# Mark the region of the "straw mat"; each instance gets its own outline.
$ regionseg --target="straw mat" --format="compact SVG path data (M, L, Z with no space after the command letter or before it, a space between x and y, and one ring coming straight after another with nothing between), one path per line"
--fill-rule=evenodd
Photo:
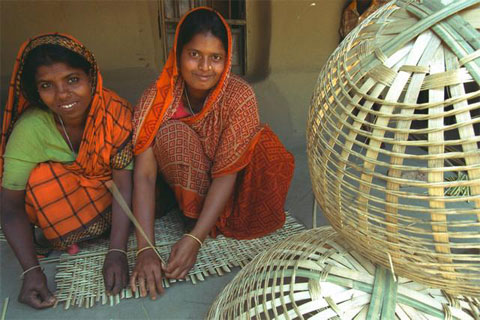
M439 289L433 289L408 279L396 276L388 269L376 266L352 249L341 235L329 227L321 227L297 234L277 243L255 258L241 270L217 297L209 311L206 319L344 319L398 319L402 320L419 319L455 319L460 320L479 319L480 309L480 297L452 296Z
M105 293L102 272L103 263L108 247L108 239L98 239L94 241L88 241L81 244L81 250L80 254L73 256L66 254L60 256L55 277L56 283L56 295L60 304L64 304L65 309L75 306L89 308L98 303L113 305L119 303L121 299L139 297L138 291L134 295L129 287L115 297L108 297ZM304 226L298 223L294 218L287 214L287 219L284 227L271 234L261 238L252 240L237 240L220 236L215 239L209 238L205 241L197 256L197 262L187 276L187 280L194 284L198 281L204 281L206 277L213 275L221 276L225 273L230 272L232 267L243 267L259 253L264 251L278 241L304 230ZM157 248L163 259L167 261L171 246L183 236L182 225L177 211L173 211L161 218L156 220L155 230ZM128 249L128 259L131 272L135 262L136 242L134 234L129 237ZM177 280L163 280L164 287L168 287ZM43 262L49 262L46 258Z

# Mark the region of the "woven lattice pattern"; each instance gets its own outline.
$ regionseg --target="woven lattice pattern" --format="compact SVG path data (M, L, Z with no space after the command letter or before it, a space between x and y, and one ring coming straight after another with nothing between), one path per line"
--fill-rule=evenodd
M139 298L138 289L135 294L129 288L124 290L118 295L114 297L106 297L103 280L102 271L104 259L108 249L108 239L97 240L84 243L80 254L73 256L64 253L60 258L55 278L57 288L56 295L58 302L63 304L66 309L72 306L91 307L98 303L108 303L112 305L119 303L121 299L134 297ZM291 216L287 215L287 220L283 228L262 238L251 240L237 240L220 236L214 239L208 237L198 254L196 263L186 278L194 284L211 275L220 275L230 272L232 267L243 267L258 254L278 241L304 230L303 226L298 223ZM173 212L156 221L156 244L162 258L167 262L171 246L183 236L182 225L178 213ZM133 235L129 239L128 259L131 272L135 262L136 241ZM169 280L163 279L164 287L168 287L177 280ZM46 258L43 262L48 262Z
M322 227L294 235L278 243L257 257L241 270L225 289L219 294L207 315L207 319L376 319L477 319L480 311L480 299L462 296L454 297L438 289L431 289L405 278L394 278L393 274L382 267L377 267L352 249L342 237L330 227Z
M480 133L480 1L393 1L381 8L351 32L331 56L321 72L312 98L307 128L307 144L310 172L315 196L328 220L360 254L386 267L392 262L396 273L414 280L444 289L455 294L478 294L480 290Z

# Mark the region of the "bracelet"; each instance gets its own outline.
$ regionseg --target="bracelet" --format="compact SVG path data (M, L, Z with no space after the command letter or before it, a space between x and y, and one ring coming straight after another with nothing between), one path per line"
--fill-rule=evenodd
M41 268L40 264L37 265L33 266L29 268L22 272L21 276L20 274L20 279L22 279L23 281L24 275L33 270L39 268Z
M138 257L140 253L142 253L144 251L151 249L156 251L156 249L155 248L150 246L147 246L143 248L138 250L136 254L136 257Z
M203 244L203 243L200 239L193 235L189 233L187 233L183 235L185 237L186 236L191 238L195 240L200 246L201 248Z
M127 252L125 250L112 248L113 249L109 249L107 253L107 254L111 252L118 252L122 253L127 256Z

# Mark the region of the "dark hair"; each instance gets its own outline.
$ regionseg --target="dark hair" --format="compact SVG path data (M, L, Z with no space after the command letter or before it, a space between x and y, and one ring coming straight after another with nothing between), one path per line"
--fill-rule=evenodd
M24 60L24 65L21 80L21 86L23 93L28 101L33 104L45 107L39 96L36 84L35 78L37 70L40 66L49 66L58 63L64 63L73 68L82 69L89 77L93 66L83 57L77 53L59 45L49 44L44 44L32 49L27 55Z
M228 54L228 40L227 31L222 21L219 17L218 14L213 11L205 9L200 9L195 11L194 11L187 16L180 27L177 43L177 54L178 62L183 49L184 45L191 41L194 36L200 33L210 33L221 40L225 50Z

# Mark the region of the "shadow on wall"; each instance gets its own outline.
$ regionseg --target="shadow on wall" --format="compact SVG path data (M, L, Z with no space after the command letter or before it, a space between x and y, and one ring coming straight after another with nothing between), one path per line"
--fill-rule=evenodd
M264 0L256 3L255 5L258 12L255 16L256 21L250 24L261 27L254 31L257 35L254 42L250 44L255 48L255 55L247 57L249 66L248 67L249 72L246 78L251 83L259 82L267 78L270 73L270 61L271 31L272 26L271 15L271 0Z
M278 136L285 146L289 147L298 141L292 141L294 136L295 136L293 127L292 116L288 107L288 101L276 83L268 79L266 81L262 81L252 84L254 90L257 98L259 114L260 114L260 121L269 125Z
M131 68L126 68L102 71L102 75L104 80L104 86L114 91L119 95L127 100L134 106L137 102L145 89L147 89L158 76L159 74L155 69L149 68L133 67Z

